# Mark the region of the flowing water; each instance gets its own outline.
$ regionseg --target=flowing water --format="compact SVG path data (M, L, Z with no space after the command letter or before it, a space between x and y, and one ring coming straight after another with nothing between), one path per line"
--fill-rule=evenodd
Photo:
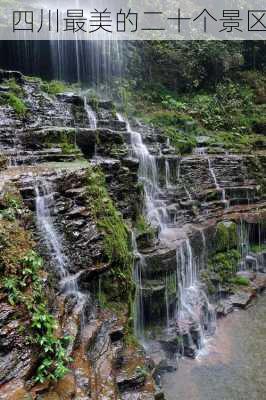
M86 301L86 296L79 291L77 280L78 276L69 274L68 269L69 261L64 252L62 242L62 238L58 232L54 224L54 221L51 210L54 210L54 205L53 188L48 181L36 181L35 187L36 201L36 217L37 227L40 234L49 253L49 258L54 269L59 278L60 291L67 296L73 296L77 302L77 307L81 314Z
M88 119L89 123L89 127L92 129L97 129L97 119L96 114L92 109L87 103L87 98L88 97L84 96L84 106Z
M184 331L189 331L189 327L193 324L197 326L199 333L197 346L200 350L204 345L204 336L215 333L216 326L216 315L214 309L208 300L207 296L201 286L199 280L199 272L201 268L201 263L193 254L189 239L186 239L177 250L176 254L177 262L177 270L179 297L177 315L177 321L181 332ZM203 263L205 260L204 248L203 250Z
M168 217L165 202L161 198L162 191L159 185L158 171L155 156L151 155L147 147L143 142L141 134L131 129L131 128L128 122L127 128L131 138L131 143L133 155L139 160L139 180L143 183L145 196L145 212L147 220L154 226L159 226L160 232L164 230L167 225Z
M209 320L214 326L214 313L211 308L206 295L200 287L198 280L198 274L200 267L194 259L192 249L188 238L176 251L177 273L175 277L176 281L176 290L179 300L176 318L179 324L188 323L197 324L200 334L199 342L198 348L202 347L204 336L204 331L209 330ZM160 188L156 160L154 156L150 154L148 148L143 142L141 134L131 129L129 123L127 123L127 129L130 134L132 150L132 155L139 160L139 180L143 183L145 199L145 208L144 213L148 221L153 225L159 227L159 239L165 237L164 233L168 231L169 219L166 205L163 199L164 189ZM135 255L135 267L134 278L136 285L135 314L135 334L143 340L145 327L143 304L143 276L145 276L145 259L138 250L135 238L133 237L133 247ZM169 329L170 325L170 308L169 301L168 282L169 278L165 276L165 312L166 328ZM166 159L165 163L166 177L166 190L170 185L170 168L169 163ZM202 308L206 309L205 313L202 313ZM121 114L117 117L122 120Z
M266 355L265 337L266 333L266 295L264 294L258 300L256 305L244 311L236 311L225 319L219 320L218 324L217 333L211 340L208 345L208 353L196 360L182 359L180 363L180 367L177 372L164 375L162 379L163 388L165 392L167 400L262 400L266 398L266 389L265 385L266 367L265 359Z

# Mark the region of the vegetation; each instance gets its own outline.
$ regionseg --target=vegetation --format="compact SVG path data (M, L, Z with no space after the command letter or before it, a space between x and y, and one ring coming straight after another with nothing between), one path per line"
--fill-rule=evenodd
M105 179L104 175L100 169L96 167L90 167L87 174L87 189L88 203L99 228L104 233L104 248L108 261L112 266L112 271L113 275L121 284L120 290L122 294L127 292L130 288L132 284L132 262L133 262L128 230L122 217L115 207L110 197L106 188Z
M6 194L1 205L0 212L0 245L1 249L0 258L0 263L1 277L0 288L7 296L9 303L16 308L26 322L24 328L26 335L27 341L36 347L36 351L39 355L39 360L34 379L37 382L43 382L46 380L56 380L62 378L68 370L66 365L71 361L66 350L66 346L70 339L69 337L59 337L57 331L57 324L55 319L51 314L48 309L47 301L45 297L43 262L37 253L33 250L34 244L29 233L21 226L18 220L24 212L19 196L11 194ZM28 318L24 318L26 314Z
M222 285L229 285L233 283L235 279L235 275L237 270L237 266L240 260L240 253L236 250L232 249L224 253L217 253L211 258L209 262L208 267L210 271L216 274L215 279Z
M11 80L7 80L2 84L8 88L8 92L6 93L2 93L1 96L0 100L0 104L4 104L6 103L10 105L18 115L22 117L26 114L27 110L27 108L23 100L24 94L23 88L14 80L16 79L9 79Z
M251 247L251 251L255 253L265 252L266 250L266 244L264 243L260 243L262 244L253 244L249 247Z
M50 95L56 95L60 93L66 92L69 88L69 86L65 83L61 81L53 80L49 82L45 81L42 81L40 86L42 90Z

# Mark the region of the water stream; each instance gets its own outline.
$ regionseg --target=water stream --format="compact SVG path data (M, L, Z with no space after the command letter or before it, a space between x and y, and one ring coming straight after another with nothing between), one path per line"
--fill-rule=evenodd
M213 326L215 320L213 311L203 290L200 286L198 280L200 265L195 261L189 239L187 239L176 250L176 258L177 272L175 278L177 295L179 299L175 318L179 326L187 325L186 331L190 332L190 325L196 325L199 332L199 340L196 347L200 348L203 346L204 336L204 332L209 331L209 321ZM160 188L159 181L159 175L155 157L150 154L148 147L144 144L141 134L131 129L130 124L127 122L127 129L130 134L132 151L132 155L139 160L139 181L143 183L145 207L144 214L147 220L154 226L159 227L159 240L168 236L163 234L171 229L166 204L162 198L166 191L170 186L170 169L169 162L165 160L166 178L166 189ZM145 276L145 258L138 249L135 235L132 240L135 257L135 268L134 277L136 285L135 316L135 334L143 341L145 334L145 327L143 299L143 276ZM166 329L168 330L170 326L170 311L168 287L168 282L169 278L166 274L165 281L165 311ZM122 115L117 116L122 121ZM187 196L191 199L189 192ZM201 312L203 308L206 312Z
M92 129L97 129L97 120L96 113L95 113L87 102L87 98L88 97L84 96L84 106L88 119L89 123L89 127Z
M72 296L76 299L78 311L81 313L82 320L83 318L82 311L86 302L86 296L79 291L77 280L78 276L72 275L68 272L69 261L64 252L62 242L62 238L56 229L51 211L52 209L54 212L54 189L48 181L44 180L36 180L35 187L36 201L36 217L37 227L40 234L49 253L49 257L52 265L59 280L60 292L66 296Z

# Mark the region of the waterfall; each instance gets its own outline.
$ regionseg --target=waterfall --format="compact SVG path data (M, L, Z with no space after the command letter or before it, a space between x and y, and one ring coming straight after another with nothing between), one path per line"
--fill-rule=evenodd
M208 160L208 164L210 173L213 179L216 189L219 191L221 190L220 185L218 183L214 170L211 165L211 161L209 157L207 158Z
M226 198L226 194L225 189L222 189L219 184L214 170L212 166L211 165L211 161L209 157L207 157L209 170L214 182L215 186L217 190L217 191L221 192L221 198L223 202L224 203L226 208L229 208L230 204L230 203Z
M177 318L179 328L185 332L189 332L192 327L197 329L198 333L197 347L202 349L204 342L205 332L212 333L215 329L216 322L215 311L209 302L206 294L198 281L199 276L200 264L196 257L194 257L191 245L189 239L187 239L177 248L176 255L178 286L179 297L178 301ZM205 252L205 237L203 232L201 232L203 239L203 252ZM205 255L203 254L203 259L205 258Z
M166 178L165 176L166 182L166 188L171 188L171 178L170 165L168 160L165 160L165 172Z
M85 305L86 300L86 296L79 291L77 280L79 275L71 275L68 271L69 261L64 252L62 242L62 238L57 231L55 227L51 212L51 209L54 209L54 202L53 189L48 181L43 181L35 183L36 205L36 216L37 228L42 238L49 253L49 257L57 275L58 275L60 288L61 292L67 296L71 295L74 296L77 302L77 307L83 320L82 311Z
M146 215L149 222L154 226L159 226L161 233L166 228L168 221L168 215L165 203L160 197L162 193L159 187L159 179L155 156L151 155L147 147L143 142L142 137L140 133L132 130L129 123L127 123L127 129L130 134L132 150L133 155L139 160L139 179L143 184L144 187Z
M88 119L89 123L89 127L92 129L97 129L97 119L96 114L88 104L87 102L87 98L88 97L84 96L84 106Z
M139 251L137 245L136 238L134 232L132 232L132 243L133 253L135 260L135 265L134 270L133 277L136 287L134 307L134 331L136 335L140 340L144 340L144 306L143 297L142 274L145 267L145 260Z

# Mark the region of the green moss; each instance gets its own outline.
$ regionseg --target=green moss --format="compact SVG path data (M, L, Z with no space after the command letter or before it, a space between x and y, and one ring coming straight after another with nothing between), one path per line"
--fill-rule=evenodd
M16 113L20 116L24 116L27 112L27 108L23 99L25 95L24 91L22 86L18 85L15 79L11 79L9 80L4 81L4 86L5 84L8 88L8 92L6 93L1 94L0 103L3 104L7 104L13 108Z
M26 114L27 110L27 108L23 100L22 100L14 94L13 93L9 93L8 95L7 93L7 99L8 103L14 110L19 116L23 116Z
M248 278L240 276L238 276L236 277L231 280L232 284L239 286L249 286L250 281L249 280Z
M102 172L99 168L89 167L87 175L87 189L88 203L97 223L98 228L104 233L104 249L108 260L112 265L114 274L127 285L131 282L132 265L133 259L130 245L129 234L127 227L121 215L115 207L109 195L106 187L104 174Z
M62 93L66 91L67 87L63 82L57 81L53 81L49 82L42 82L41 85L41 90L42 90L47 93L52 95L56 95L60 93Z

